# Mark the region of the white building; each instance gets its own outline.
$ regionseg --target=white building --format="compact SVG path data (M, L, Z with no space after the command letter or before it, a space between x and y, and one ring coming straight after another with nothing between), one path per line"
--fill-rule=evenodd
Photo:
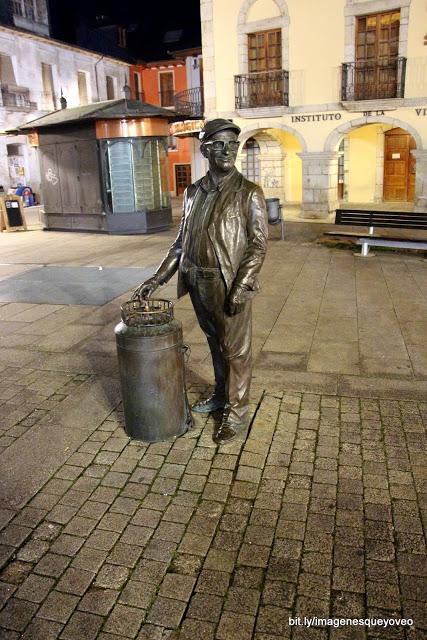
M29 10L31 2L18 0L12 3L14 27L0 25L0 131L10 130L21 124L51 111L61 108L61 95L65 98L69 107L123 97L123 87L128 81L128 63L51 39L47 36L49 30L46 6L46 0L35 0L33 12ZM2 135L0 139L0 183L6 190L19 184L31 186L34 192L40 197L40 177L36 149L28 145L26 136Z

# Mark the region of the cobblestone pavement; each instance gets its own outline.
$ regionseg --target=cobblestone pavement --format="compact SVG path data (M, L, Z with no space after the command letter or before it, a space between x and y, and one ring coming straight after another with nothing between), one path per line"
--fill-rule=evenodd
M0 302L0 640L128 640L274 640L290 638L297 640L427 639L425 516L426 511L425 430L427 419L427 271L422 256L392 253L361 261L350 253L315 245L321 225L287 224L286 242L272 238L262 275L263 289L254 302L254 361L251 425L238 441L218 448L212 442L213 421L197 417L194 429L175 441L150 445L128 440L123 428L113 328L128 292L104 304L39 304L7 301ZM175 232L155 236L122 238L80 234L1 234L0 281L43 265L141 267L157 264ZM212 373L207 347L187 297L175 306L192 352L187 370L191 401L205 395ZM314 628L296 624L296 618L341 618L414 619L414 626ZM162 295L175 299L174 281L162 290Z
M236 442L218 448L211 442L212 419L198 419L193 429L175 441L147 445L125 437L121 409L110 410L101 422L93 426L94 415L85 421L85 398L93 377L80 375L48 381L33 374L33 393L51 393L47 398L26 416L15 415L17 426L2 426L4 443L28 436L39 425L58 421L58 406L63 405L62 415L74 415L77 407L83 414L76 424L81 441L35 495L21 508L2 508L1 520L0 633L1 640L29 639L106 640L159 640L163 638L237 640L376 638L422 638L427 629L425 612L426 552L423 534L424 430L427 420L427 403L296 393L264 393L255 398L249 430ZM289 617L342 617L413 618L417 628L367 629L357 627L326 630L289 625ZM206 389L193 386L189 399L196 399ZM13 367L2 373L11 379Z

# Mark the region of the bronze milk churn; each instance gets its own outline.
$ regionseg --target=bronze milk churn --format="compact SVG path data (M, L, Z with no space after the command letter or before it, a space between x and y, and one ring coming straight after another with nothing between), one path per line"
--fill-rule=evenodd
M156 299L133 299L122 306L122 320L115 328L126 432L130 437L148 442L163 441L183 434L192 424L185 386L184 355L187 348L182 343L182 324L174 318L172 301Z

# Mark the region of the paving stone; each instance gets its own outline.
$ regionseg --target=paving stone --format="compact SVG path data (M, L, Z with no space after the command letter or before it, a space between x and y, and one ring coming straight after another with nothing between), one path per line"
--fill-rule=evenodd
M116 604L109 616L105 624L103 629L108 632L118 635L122 634L124 636L132 638L136 637L136 636L144 618L145 612L144 610L119 604Z
M129 573L129 568L118 566L105 564L96 576L95 586L110 589L120 589L127 580Z
M167 628L174 628L178 627L180 623L187 605L183 602L169 598L159 596L154 602L149 612L148 612L146 620L151 623L161 625Z
M51 591L42 605L37 614L39 617L59 622L65 623L69 619L79 600L78 596L57 592L59 591Z
M78 605L78 610L87 611L102 616L106 616L110 612L119 596L119 592L115 590L105 589L103 588L91 587L80 601Z
M77 611L72 616L62 632L61 637L65 640L95 640L98 636L99 630L103 623L103 618L89 613Z
M82 538L65 534L61 534L54 543L51 547L51 551L60 555L75 556L83 544L85 539Z
M197 620L193 620L187 619L182 622L180 633L180 637L183 640L194 640L194 638L203 638L203 640L213 640L214 636L215 626L211 623L205 621Z
M37 540L32 539L23 546L19 550L16 557L20 560L27 562L37 562L46 552L49 548L49 544L47 541Z
M48 515L47 520L61 524L65 524L71 520L78 510L78 506L55 505Z
M158 588L155 584L145 583L134 580L129 580L120 595L120 603L139 608L148 609L153 601Z
M52 621L40 619L33 619L23 635L21 636L23 640L56 640L61 632L63 624Z
M175 552L177 547L176 543L171 541L157 540L151 539L145 548L143 553L143 557L147 559L153 560L157 560L158 562L169 563L171 560Z
M115 532L95 529L93 533L89 536L86 542L86 547L106 551L110 551L119 538L119 534Z
M215 636L220 640L251 640L255 621L254 617L247 615L230 612L227 611L222 614L218 628Z
M3 627L12 630L22 632L33 616L37 609L37 605L34 603L19 599L11 598L0 613L0 628Z
M82 596L89 587L95 575L92 572L70 567L65 572L56 587L60 591Z
M67 525L64 529L64 533L78 536L85 537L89 536L92 531L96 525L97 521L93 519L89 518L85 518L80 516L75 517L69 521Z
M235 587L231 587L228 591L224 604L224 610L233 611L237 613L242 613L255 616L256 615L260 598L260 592L253 589Z
M183 575L175 573L168 573L164 578L159 591L159 595L166 597L174 598L185 602L189 600L195 584L196 582L196 578L187 575Z
M15 594L16 597L30 602L39 603L43 601L53 586L55 582L53 579L46 577L30 574Z
M262 597L263 604L277 606L289 609L292 607L295 597L295 587L292 583L288 583L280 581L271 581L267 580L264 585Z
M164 562L143 558L138 564L132 575L134 579L155 584L160 584L161 581L168 568L168 564Z
M118 542L108 556L108 562L111 564L116 564L131 568L135 566L142 552L141 547L134 545L130 545Z
M204 569L201 573L197 582L196 591L206 593L224 596L226 592L229 584L230 578L229 574L224 572L208 570L209 569Z
M187 554L176 554L170 566L170 570L179 574L182 574L190 576L197 576L199 573L203 563L203 559L200 557ZM205 568L208 568L205 561Z
M108 555L106 551L91 548L84 546L79 552L72 560L72 566L81 569L96 572L100 567L103 563Z
M191 598L187 614L187 617L217 623L220 619L223 603L222 597L210 594L196 593Z
M132 524L143 526L147 527L156 528L161 518L161 512L143 508L139 508L136 512L132 519ZM168 509L168 510L172 508L172 504Z

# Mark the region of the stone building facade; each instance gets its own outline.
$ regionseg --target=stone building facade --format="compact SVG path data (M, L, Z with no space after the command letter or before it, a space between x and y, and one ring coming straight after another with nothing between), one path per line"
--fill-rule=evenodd
M10 131L22 124L61 107L61 96L65 98L69 107L123 97L123 87L127 84L129 75L129 64L123 61L60 42L40 34L40 19L47 19L42 10L42 1L38 0L34 15L30 12L16 18L20 28L0 24L0 132ZM30 185L40 200L40 178L37 150L29 145L25 135L1 135L0 140L0 183L6 190L21 184ZM30 31L32 17L34 24L34 32ZM25 32L21 25L24 20Z
M427 10L424 0L330 0L326 3L316 3L309 0L201 0L202 34L206 117L231 117L242 129L242 143L238 160L243 172L262 186L268 197L278 197L283 204L299 205L301 218L326 218L339 202L401 206L416 211L427 211L427 52L425 37Z

